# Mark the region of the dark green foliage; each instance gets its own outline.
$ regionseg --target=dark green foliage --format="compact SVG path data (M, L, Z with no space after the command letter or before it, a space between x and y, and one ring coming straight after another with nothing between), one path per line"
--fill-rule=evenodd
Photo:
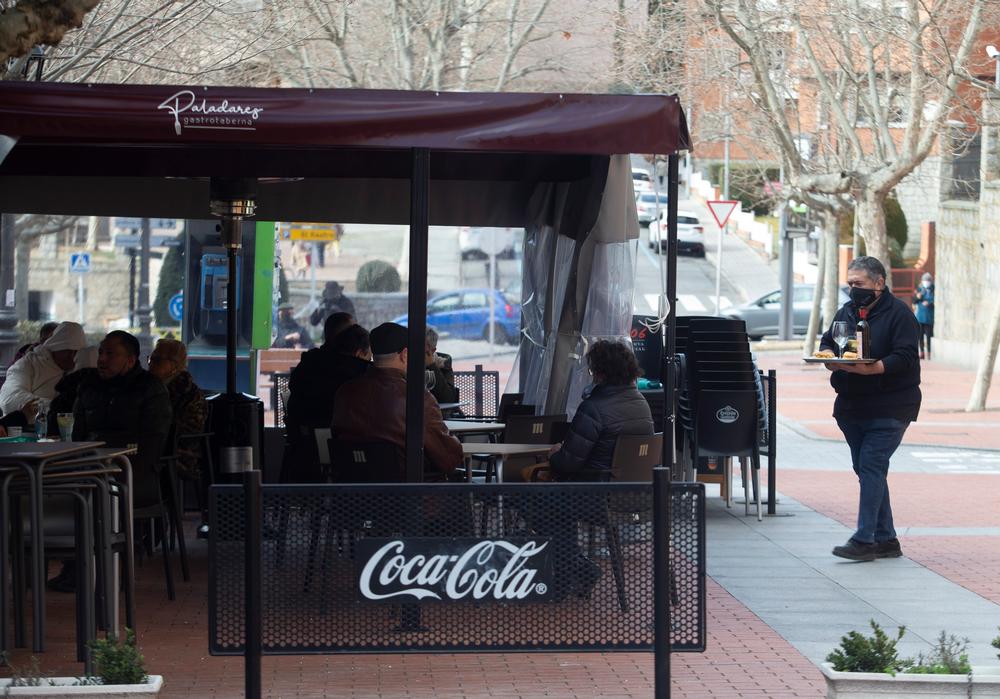
M752 210L754 215L761 216L768 215L771 211L773 204L764 192L764 184L769 181L774 182L779 180L780 175L778 168L767 168L763 169L731 162L730 169L730 197L742 203L742 210L747 211ZM723 164L715 163L709 166L709 179L721 190L723 189L724 171Z
M1000 650L1000 634L991 641L991 645L995 648L999 650ZM1000 658L1000 654L999 652L997 656L999 660Z
M169 311L169 300L184 289L185 259L183 247L171 247L165 256L161 267L157 289L152 309L156 325L163 327L176 326L180 324L171 317Z
M921 652L915 661L908 661L908 665L904 668L904 672L918 674L967 674L972 671L967 656L968 639L960 639L953 635L949 636L942 630L930 653L926 656Z
M901 267L903 263L902 251L908 240L908 224L904 213L897 199L893 196L888 196L885 201L883 208L886 221L886 231L889 242L891 267ZM852 244L853 240L854 220L854 214L853 210L841 219L839 238L841 244ZM861 239L861 254L866 254L865 240Z
M356 281L357 292L378 292L385 293L398 292L401 287L401 280L396 268L384 260L373 260L363 264L358 271Z
M119 644L115 639L99 639L92 641L90 645L97 674L106 685L126 684L141 684L146 682L148 677L144 667L144 658L136 644L134 630L126 628L126 637L123 643Z
M826 660L834 665L834 670L844 672L894 673L904 668L905 662L900 660L897 654L896 645L905 633L905 627L899 627L897 635L895 639L889 637L873 619L869 621L873 631L872 636L865 636L853 630L841 638L840 646L828 655Z

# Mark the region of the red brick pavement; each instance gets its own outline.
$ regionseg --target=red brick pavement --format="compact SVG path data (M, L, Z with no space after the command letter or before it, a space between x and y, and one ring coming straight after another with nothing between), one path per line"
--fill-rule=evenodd
M910 426L905 437L905 443L1000 449L1000 385L991 393L986 412L964 413L976 372L959 369L934 362L923 362L921 366L923 401L919 420ZM778 373L778 408L783 418L794 422L802 429L824 438L841 439L842 435L831 417L835 394L829 384L829 372L821 365L808 365L802 362L799 352L762 352L757 356L761 369L775 369Z
M265 657L263 664L265 695L271 697L439 697L443 698L474 697L588 697L641 699L652 696L653 660L649 653L577 654L516 654L301 656ZM709 641L707 653L673 655L673 696L694 699L709 697L822 697L823 679L815 667L722 588L709 579L708 588ZM242 697L243 667L241 658L213 657L207 654L206 547L200 542L192 543L193 582L178 584L178 601L166 601L158 559L138 568L139 640L150 672L166 676L163 697ZM73 596L49 594L49 649L39 656L42 672L48 675L77 675L83 668L73 660ZM11 654L14 665L28 665L31 654L23 650Z
M971 474L894 473L890 471L889 482L895 523L905 555L954 582L1000 605L1000 536L906 536L905 529L909 527L1000 527L1000 476ZM857 479L851 471L781 470L779 489L805 505L850 527L855 526L858 492Z

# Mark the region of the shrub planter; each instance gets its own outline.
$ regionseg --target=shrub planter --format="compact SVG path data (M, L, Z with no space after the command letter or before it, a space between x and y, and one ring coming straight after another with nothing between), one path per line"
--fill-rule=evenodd
M844 672L835 671L831 663L822 663L820 668L826 680L828 699L848 698L853 699L909 699L913 697L933 698L938 697L974 697L984 699L1000 699L1000 668L986 667L974 667L971 676L966 674L952 674L944 675L899 673L895 674Z
M51 699L80 696L90 699L140 699L157 697L163 685L163 677L158 675L149 675L145 684L112 685L77 685L81 678L69 677L42 678L42 686L14 687L10 686L12 680L6 679L0 680L0 696L21 697L31 697L35 699Z

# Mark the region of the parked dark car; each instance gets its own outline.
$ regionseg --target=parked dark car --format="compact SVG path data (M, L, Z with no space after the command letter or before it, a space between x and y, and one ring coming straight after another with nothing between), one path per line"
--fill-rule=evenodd
M489 339L489 298L490 290L483 288L468 288L443 293L435 296L428 301L427 310L427 323L435 327L439 333L460 339ZM520 306L515 298L510 298L502 291L494 290L494 339L497 344L513 343L520 335ZM404 315L392 321L406 326L409 316Z
M747 333L752 340L758 340L767 335L776 335L779 330L779 321L781 306L781 289L769 293L753 301L725 310L728 317L746 320ZM807 330L814 292L813 285L795 285L793 292L793 334L804 335ZM845 288L841 286L838 297L838 308L848 301L849 297Z

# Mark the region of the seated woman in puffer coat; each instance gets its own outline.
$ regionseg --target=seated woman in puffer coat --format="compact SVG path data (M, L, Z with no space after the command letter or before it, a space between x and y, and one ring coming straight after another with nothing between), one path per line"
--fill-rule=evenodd
M618 436L623 434L645 436L654 434L654 426L649 405L637 389L636 380L641 372L636 359L630 348L624 343L599 339L593 345L586 357L593 380L576 412L565 439L550 456L549 465L554 480L571 481L607 480L610 476L613 454Z

